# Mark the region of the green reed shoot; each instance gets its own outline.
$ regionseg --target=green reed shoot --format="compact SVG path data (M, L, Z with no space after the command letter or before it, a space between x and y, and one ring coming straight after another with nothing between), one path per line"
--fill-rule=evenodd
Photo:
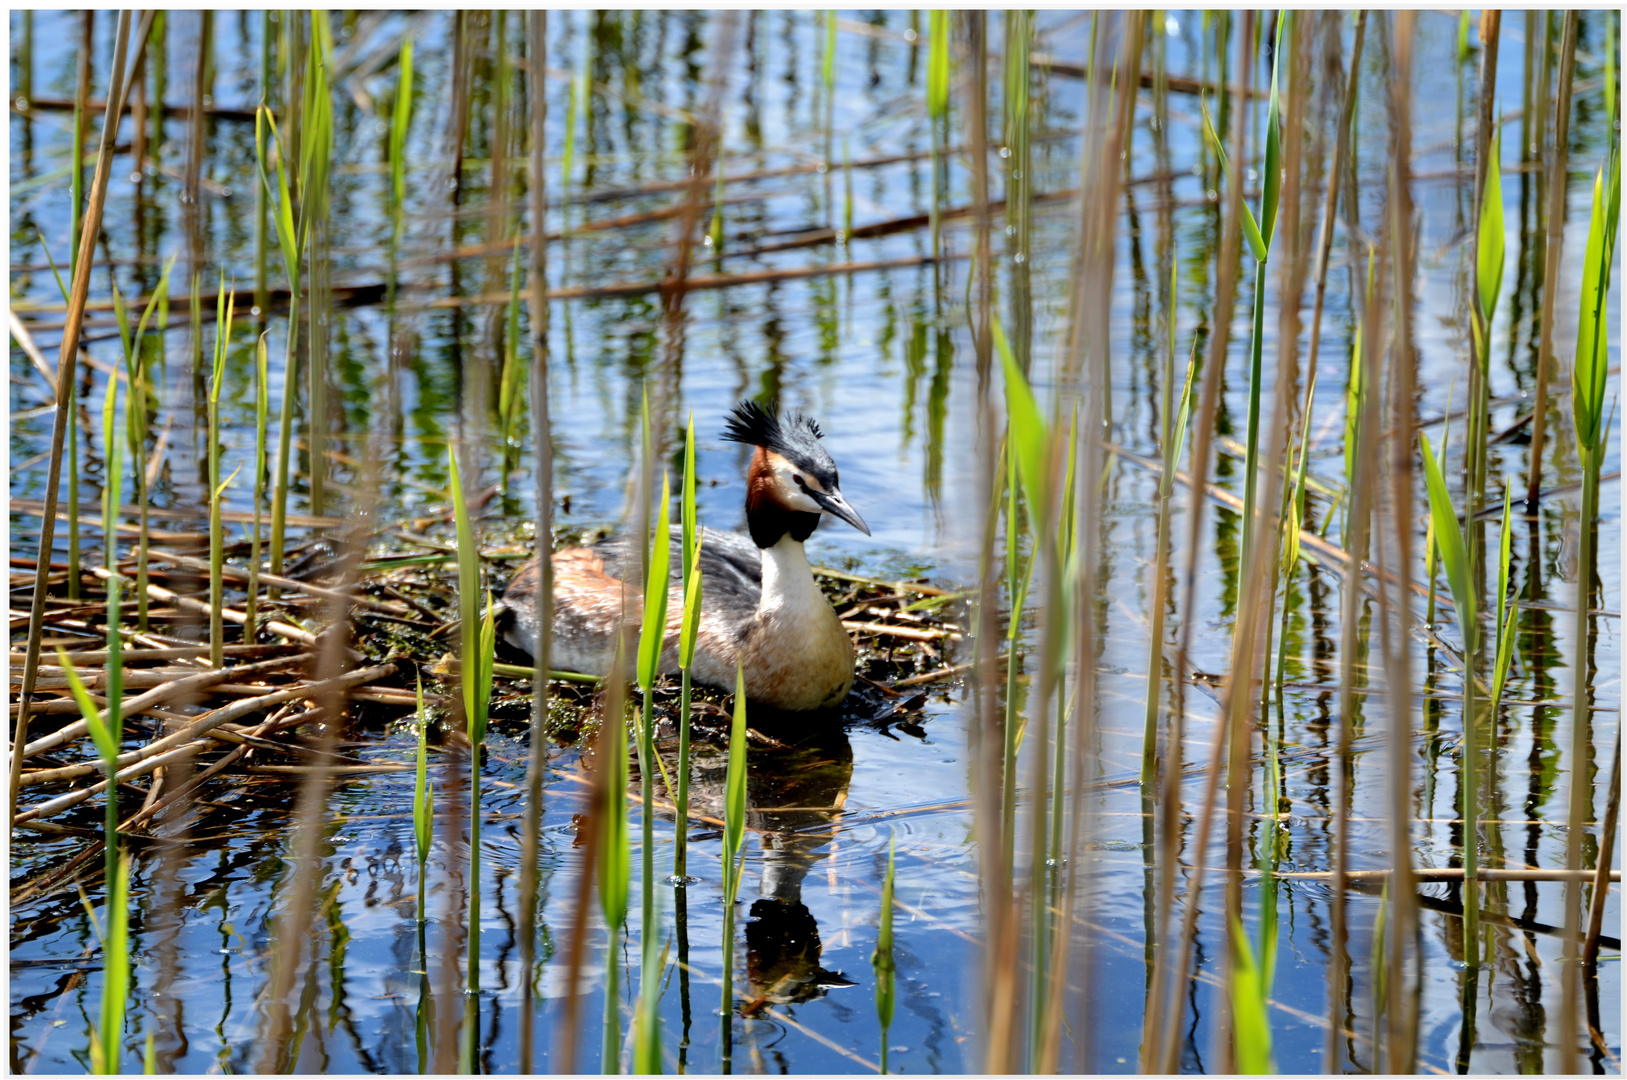
M895 1011L895 965L893 953L893 920L896 834L889 838L887 869L883 884L876 943L871 959L875 979L874 1000L881 1031L880 1072L885 1075L888 1071L888 1035Z
M679 722L679 743L675 799L674 875L681 887L687 881L687 839L691 738L690 732L692 695L691 675L700 619L702 588L700 565L701 533L696 511L696 459L693 417L691 412L686 432L683 484L681 500L682 530L682 572L684 584L684 597L678 655L681 683Z
M144 1075L158 1075L154 1034L148 1030L144 1046L143 1069Z
M301 218L309 239L316 241L307 254L311 268L309 313L307 429L311 513L324 513L327 465L328 389L327 354L329 311L326 228L331 164L334 147L333 119L327 64L333 54L331 22L327 11L310 12L310 49L306 59L300 130L301 177L298 192Z
M1597 555L1594 531L1597 521L1601 462L1606 454L1610 423L1604 411L1609 361L1608 299L1620 206L1620 148L1612 139L1610 155L1595 177L1593 204L1582 277L1577 345L1572 370L1572 409L1575 440L1583 473L1575 611L1575 647L1578 656L1573 665L1572 770L1568 807L1567 868L1581 869L1581 825L1588 817L1592 791L1582 767L1591 735L1588 693L1590 660L1590 614ZM1580 885L1568 886L1565 901L1567 930L1573 934L1579 927ZM1573 1019L1580 974L1566 976L1564 1014Z
M92 1073L99 1075L120 1075L121 1038L129 993L130 970L128 897L129 893L130 857L127 852L118 861L109 882L107 910L107 927L101 937L103 948L103 977L101 1005L97 1029L91 1033L90 1053Z
M243 638L246 645L256 642L256 612L262 538L262 503L264 499L267 464L266 438L269 410L268 346L266 341L270 331L262 331L257 340L255 354L256 399L255 446L254 470L252 487L253 515Z
M223 272L217 297L217 322L207 416L207 456L210 491L209 527L210 569L210 658L212 666L219 667L223 663L224 632L223 609L223 538L221 504L223 484L220 477L219 404L232 328L235 290L228 291Z
M411 36L403 36L398 58L398 80L389 136L389 152L391 187L391 258L393 263L401 234L406 188L406 170L405 151L411 120L413 84L413 42ZM391 289L395 285L392 274Z
M1258 222L1246 203L1240 203L1243 212L1242 229L1256 262L1255 287L1252 324L1246 449L1244 471L1242 561L1245 566L1251 558L1256 535L1256 503L1259 472L1260 405L1263 387L1263 349L1266 271L1277 216L1282 177L1281 158L1281 120L1277 69L1282 49L1274 51ZM1228 182L1241 182L1241 176L1233 178L1220 136L1214 129L1205 103L1202 108L1205 131ZM1278 21L1279 46L1292 16L1285 11Z
M1475 304L1471 325L1476 367L1470 405L1468 451L1470 455L1469 472L1473 492L1480 493L1484 487L1489 419L1490 335L1505 264L1504 220L1499 159L1501 148L1500 124L1494 124L1479 215L1478 230ZM1472 543L1469 552L1471 560L1476 557Z
M949 11L935 9L929 12L929 54L926 84L926 97L932 145L932 189L930 226L934 259L941 255L941 219L947 184L946 177L942 176L948 118L950 53L949 46Z
M1362 326L1358 321L1353 336L1345 398L1346 407L1343 456L1345 485L1348 494L1342 524L1341 545L1348 549L1351 542L1353 505L1358 473L1361 463L1358 456L1360 420L1368 391L1362 376ZM1370 298L1374 280L1375 252L1370 248L1368 252L1368 265L1366 281L1367 297ZM1364 300L1362 311L1367 307Z
M147 596L149 541L149 507L147 473L144 463L147 436L158 401L147 360L145 344L148 325L155 311L167 304L170 277L178 255L178 250L165 265L156 288L143 311L127 350L126 369L129 380L129 396L126 409L126 429L135 489L134 493L140 516L136 577L137 630L144 632L147 628ZM162 358L161 342L157 357ZM161 323L166 319L160 314Z
M1232 1013L1237 1071L1242 1074L1264 1075L1273 1073L1271 1037L1268 1012L1268 989L1263 971L1255 956L1239 921L1234 916L1231 936L1233 959L1229 972L1230 984L1228 989Z
M642 941L640 994L633 1018L633 1073L640 1075L658 1075L662 1073L661 1028L659 1009L660 988L666 968L670 939L657 955L655 938L652 934Z
M609 937L606 955L605 1011L603 1024L602 1071L606 1074L619 1073L620 1045L619 983L620 967L616 945L626 913L630 875L629 835L626 796L628 769L625 715L605 715L602 739L603 758L598 767L609 770L610 776L605 788L608 804L599 808L604 832L599 851L599 895ZM618 658L611 671L623 671L619 645Z
M1441 561L1447 575L1464 647L1463 704L1463 774L1461 811L1464 822L1464 866L1465 960L1471 964L1478 964L1478 793L1476 779L1478 768L1478 718L1474 664L1479 642L1478 608L1469 551L1440 466L1426 435L1420 435L1431 518Z
M1438 559L1438 546L1435 539L1433 518L1426 520L1425 555L1425 576L1428 583L1428 592L1425 621L1427 625L1434 625L1437 594L1436 570ZM1443 425L1442 440L1437 457L1437 467L1445 474L1447 454L1450 432L1451 393L1449 392L1445 410L1447 417Z
M1495 657L1489 699L1490 713L1495 720L1511 664L1514 641L1513 620L1517 606L1509 602L1508 592L1511 563L1512 525L1512 481L1506 481L1502 523L1500 533L1497 565Z
M467 988L471 993L479 991L480 923L480 788L481 756L492 689L495 642L494 612L489 602L483 620L479 617L480 573L480 552L476 543L454 451L449 444L448 453L450 494L454 507L457 547L462 638L461 684L471 760L470 783L469 906Z
M499 479L506 489L509 469L508 464L515 447L522 402L525 396L524 378L527 368L519 361L519 322L521 291L520 252L519 238L515 239L513 247L510 294L506 312L505 332L503 344L503 364L499 389L499 420L503 451L503 472Z
M273 574L282 574L292 448L292 421L297 395L298 361L297 350L300 298L301 263L308 239L308 223L303 207L297 227L287 176L298 164L287 160L288 149L277 135L276 122L269 108L262 103L256 114L256 156L261 183L276 199L273 218L290 291L278 443L270 541L270 569ZM275 190L267 168L267 126L276 149Z
M117 774L119 751L122 741L122 668L121 641L113 606L117 603L118 576L108 578L110 614L104 695L109 703L105 715L97 707L77 674L67 653L58 647L58 656L72 693L92 737L92 741L109 779L104 827L105 869L111 887L118 851L118 813L117 782L112 779Z
M106 471L101 496L103 539L103 563L109 572L117 572L116 530L121 489L121 479L119 475L115 420L118 396L118 379L116 371L109 376L102 409L102 434L106 457Z
M1375 914L1371 939L1372 943L1369 963L1372 976L1373 1013L1375 1017L1383 1015L1387 1007L1388 967L1384 960L1384 954L1388 915L1391 904L1389 887L1390 881L1386 878L1383 885L1380 904Z
M417 744L413 809L413 822L418 865L417 900L417 918L420 924L425 921L427 865L432 840L433 818L433 786L428 777L427 733L429 720L424 700L421 674L416 682L416 724Z
M723 1055L726 1072L732 1056L730 1037L732 1032L734 943L734 911L743 864L743 844L746 810L747 756L747 709L743 670L737 665L737 678L726 772L722 861L723 869L724 912L722 938L723 953L722 978Z
M670 495L668 475L663 470L663 484L655 526L650 535L650 547L646 554L646 577L643 601L643 619L637 656L637 677L642 696L641 720L637 748L642 806L641 829L641 919L643 936L647 940L654 936L654 834L653 769L657 766L654 739L654 687L660 675L661 654L664 650L670 557Z

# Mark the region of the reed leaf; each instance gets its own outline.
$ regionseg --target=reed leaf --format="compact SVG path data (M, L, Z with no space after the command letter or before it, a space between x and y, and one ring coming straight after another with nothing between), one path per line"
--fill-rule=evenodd
M411 121L413 84L413 39L409 36L403 36L398 57L398 80L390 127L389 148L391 187L392 249L399 244L405 199L405 149Z
M1584 258L1576 352L1572 369L1574 426L1579 455L1585 460L1600 453L1606 432L1602 423L1605 390L1609 364L1608 299L1620 203L1619 147L1613 147L1610 159L1596 172L1593 195L1593 206Z
M455 452L449 444L448 453L450 495L453 503L457 544L458 580L463 647L462 688L463 703L470 741L478 745L485 732L485 706L489 698L489 678L487 696L483 701L480 690L482 659L479 655L479 629L480 553L474 537Z
M1230 974L1229 996L1233 1015L1236 1067L1240 1074L1264 1075L1273 1073L1271 1041L1266 990L1263 974L1239 921L1234 916L1231 937L1233 953Z
M1005 376L1009 439L1024 492L1038 527L1045 527L1049 521L1048 509L1051 499L1051 450L1049 429L1032 391L1017 362L999 319L992 320L993 339L1001 360Z
M1431 449L1427 435L1420 435L1431 520L1442 563L1446 572L1464 641L1466 656L1472 657L1476 650L1478 624L1476 599L1466 543L1438 459Z
M668 584L670 561L670 477L663 471L662 494L647 560L647 570L644 594L643 620L639 644L637 676L640 688L648 703L660 671L660 660L664 645L668 596ZM646 724L650 707L646 703Z
M92 1072L101 1075L118 1075L122 1071L120 1065L122 1035L129 992L130 971L129 952L129 892L130 858L127 853L119 859L116 871L110 879L106 930L102 940L103 947L102 996L98 1028L91 1042Z
M1239 202L1242 213L1241 225L1244 236L1256 261L1264 263L1268 256L1269 248L1262 235L1260 227L1246 202ZM1225 152L1222 138L1216 131L1207 108L1206 97L1200 96L1200 106L1205 134L1216 157L1220 168L1228 183L1236 182L1231 173L1229 160Z
M948 113L950 82L949 12L940 8L929 11L929 54L926 83L928 116L939 121L945 119Z
M888 1032L894 1018L896 1001L895 988L896 971L893 952L893 921L896 833L889 838L887 867L882 889L876 943L871 959L875 979L874 996L876 1011L881 1030L880 1073L887 1074Z
M746 813L747 749L747 709L743 670L738 666L725 784L724 846L725 902L733 906L738 891Z
M700 570L701 532L697 518L696 495L696 460L693 417L692 412L687 423L681 501L681 553L684 588L682 617L678 645L681 686L679 722L679 745L675 799L674 875L682 886L687 875L687 824L688 820L692 697L691 674L701 617L702 575Z
M262 540L262 515L267 467L267 451L266 440L269 415L268 330L262 332L257 339L255 354L255 416L255 450L252 492L253 516L244 627L243 634L245 643L252 644L256 641L256 611Z
M1475 327L1479 347L1477 351L1482 372L1489 370L1489 334L1499 295L1505 260L1504 218L1500 171L1501 134L1500 123L1495 125L1488 155L1478 230L1478 255L1476 277L1479 320Z
M416 726L417 741L413 809L413 822L418 864L418 896L417 917L420 923L425 920L425 900L427 863L432 840L433 816L433 788L427 773L427 736L428 718L424 702L421 674L416 682L417 721Z
M1498 552L1496 598L1496 647L1489 702L1493 717L1496 716L1511 665L1514 642L1513 621L1518 606L1509 602L1508 591L1511 562L1512 522L1512 482L1505 482L1505 496Z
M640 1075L660 1075L663 1071L661 1044L661 1024L659 1008L660 990L670 948L670 940L664 943L658 957L655 948L655 935L646 935L642 945L640 995L635 1010L633 1025L633 1073Z

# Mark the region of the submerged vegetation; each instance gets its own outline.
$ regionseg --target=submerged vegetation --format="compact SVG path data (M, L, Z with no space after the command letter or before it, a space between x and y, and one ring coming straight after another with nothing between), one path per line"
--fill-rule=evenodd
M11 13L12 1071L569 1072L1601 1072L1620 1071L1619 734L1619 14L1597 13L784 11ZM713 429L739 398L816 415L875 536L819 530L809 542L818 582L856 647L855 688L831 714L783 716L695 680L707 533L740 523L744 461ZM514 648L506 587L521 563L623 531L629 544L609 673L564 671L551 639L552 573L539 573L537 656Z

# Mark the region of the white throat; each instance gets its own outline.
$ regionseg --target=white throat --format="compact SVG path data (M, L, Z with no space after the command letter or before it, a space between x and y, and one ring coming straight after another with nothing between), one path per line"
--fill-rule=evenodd
M822 608L828 612L829 606L815 580L805 554L805 545L787 533L771 547L762 551L762 589L758 615L796 620L805 613Z

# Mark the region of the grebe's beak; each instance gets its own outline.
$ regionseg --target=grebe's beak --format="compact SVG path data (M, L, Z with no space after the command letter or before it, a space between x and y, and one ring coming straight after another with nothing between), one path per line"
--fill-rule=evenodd
M817 491L810 487L806 491L822 508L826 512L852 526L868 536L873 535L865 522L847 502L837 488L827 492Z

